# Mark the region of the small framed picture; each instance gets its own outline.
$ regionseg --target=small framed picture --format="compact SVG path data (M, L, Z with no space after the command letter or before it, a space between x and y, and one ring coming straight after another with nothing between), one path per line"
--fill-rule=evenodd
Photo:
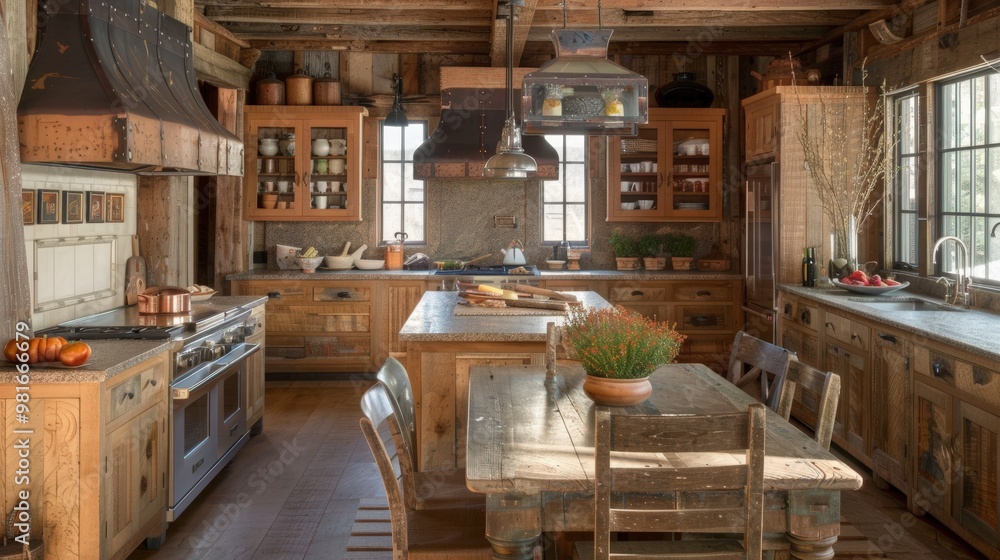
M125 195L121 193L106 193L107 202L106 203L106 220L110 223L121 223L125 221L124 214Z
M56 190L38 189L37 216L37 224L58 224L60 216L60 192Z
M22 221L24 225L31 225L35 224L36 214L36 203L37 193L33 189L28 191L22 191Z
M79 224L84 222L84 193L79 191L63 191L62 207L62 223L67 224Z
M87 200L86 221L90 223L101 223L105 222L105 192L87 192Z

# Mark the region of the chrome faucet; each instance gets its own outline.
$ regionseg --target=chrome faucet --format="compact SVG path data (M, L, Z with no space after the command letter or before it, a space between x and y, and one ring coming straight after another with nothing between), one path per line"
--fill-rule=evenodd
M946 241L951 240L955 242L961 250L956 256L956 262L958 268L956 275L955 289L950 302L949 303L946 291L946 303L957 305L960 301L962 306L968 306L969 302L969 296L968 289L971 282L971 270L968 269L968 248L960 238L953 236L944 236L937 240L932 250L932 264L936 264L937 252L941 245Z

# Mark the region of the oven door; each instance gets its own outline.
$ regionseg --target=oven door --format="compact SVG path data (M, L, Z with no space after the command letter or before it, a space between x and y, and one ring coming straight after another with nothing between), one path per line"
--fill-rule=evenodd
M243 344L243 349L197 370L171 385L172 407L170 503L167 520L174 520L211 480L227 452L247 433L244 388L246 373L246 359L260 348L258 344Z

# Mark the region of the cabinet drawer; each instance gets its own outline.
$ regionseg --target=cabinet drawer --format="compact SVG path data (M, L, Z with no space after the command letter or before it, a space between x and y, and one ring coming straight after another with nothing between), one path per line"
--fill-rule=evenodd
M869 350L869 327L855 322L847 318L828 312L825 318L825 329L827 336L848 344L858 349L865 350Z
M363 286L339 285L337 286L317 287L313 289L312 300L319 302L367 302L371 300L371 286Z
M960 362L952 356L934 351L923 346L913 345L913 370L916 374L933 379L951 386L956 386L956 375Z
M360 304L296 306L285 306L273 309L268 319L268 331L277 333L284 332L370 332L370 304Z
M110 397L108 423L135 409L138 405L141 399L140 390L140 375L136 374L113 386L109 392Z
M674 317L678 323L677 330L688 331L712 331L723 330L730 331L734 330L734 309L732 305L725 306L721 305L680 305L675 307Z
M167 384L165 367L152 367L140 373L140 380L139 384L140 388L141 402L147 402L154 395L158 394Z
M782 327L781 332L781 346L796 354L798 360L813 367L819 367L820 348L818 337L807 331L800 330L793 327Z
M719 283L706 282L702 283L689 285L679 285L674 288L674 300L681 303L690 302L730 302L734 300L734 286L730 283Z
M283 344L268 343L265 349L265 355L270 358L309 359L326 358L368 358L371 348L371 340L369 336L361 335L340 335L338 336L330 336L282 337Z
M972 397L994 406L1000 407L1000 372L947 355L921 346L915 345L913 350L914 370L917 374L934 379L947 384L967 393Z
M654 286L638 284L629 284L625 285L613 285L610 290L610 300L613 303L626 302L662 302L667 301L667 287L660 285Z
M818 308L801 301L793 300L787 300L782 305L781 311L783 319L806 328L814 332L818 332L818 324L820 320L820 316Z
M289 284L285 282L276 282L271 284L256 284L240 285L237 289L238 295L245 295L266 296L273 293L278 293L277 298L269 300L265 305L269 308L287 303L291 303L305 301L307 292L307 288L300 284Z

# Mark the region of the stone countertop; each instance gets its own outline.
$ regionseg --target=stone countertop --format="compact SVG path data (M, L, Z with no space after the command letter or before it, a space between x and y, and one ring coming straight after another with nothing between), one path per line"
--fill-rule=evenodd
M77 368L53 367L42 364L29 365L30 385L42 383L99 383L132 367L171 349L174 343L170 341L158 340L153 341L139 340L94 340L86 342L92 347L92 353L88 362ZM15 378L18 374L16 367L5 362L0 368L0 384L16 384Z
M997 334L1000 330L1000 314L976 309L951 308L954 310L888 311L865 305L864 300L908 298L925 300L940 304L941 300L905 290L898 291L882 296L868 296L838 289L805 288L793 285L781 285L778 289L846 311L851 312L875 322L895 327L963 350L993 360L1000 361L1000 347L997 343Z
M442 278L455 278L455 275L438 276L427 270L382 270L366 271L362 270L330 271L318 270L314 273L304 273L299 270L285 270L259 269L227 275L227 280L234 281L261 280L426 280ZM730 280L742 278L738 272L684 271L652 271L586 270L572 271L566 270L558 271L540 270L540 279L545 280L565 279L570 280ZM470 271L468 275L475 275L475 271Z
M399 340L406 342L506 342L546 341L547 322L564 323L566 316L563 312L550 315L455 315L455 308L459 300L457 292L445 291L427 291L422 297L400 331ZM612 305L595 292L562 292L574 295L588 307L604 308Z
M159 354L170 350L174 345L174 341L154 340L92 340L86 342L92 347L92 355L86 364L77 368L53 367L43 364L30 366L31 383L60 383L101 382ZM263 296L226 296L216 295L207 300L191 303L201 308L206 308L221 313L263 305L268 299ZM0 384L15 383L16 367L0 361Z

